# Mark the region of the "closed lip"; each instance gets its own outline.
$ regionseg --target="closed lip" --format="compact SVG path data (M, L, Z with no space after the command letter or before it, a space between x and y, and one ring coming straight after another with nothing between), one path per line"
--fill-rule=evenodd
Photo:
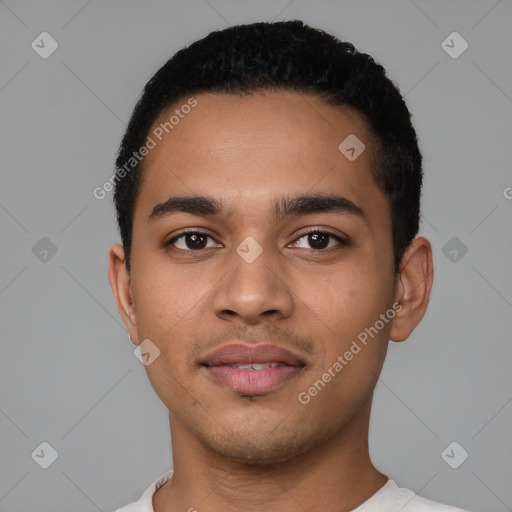
M304 360L290 351L276 345L268 343L261 343L254 345L250 345L243 342L235 342L220 347L210 352L200 361L200 365L205 366L240 365L246 365L256 363L278 363L285 364L289 366L304 367L306 364Z

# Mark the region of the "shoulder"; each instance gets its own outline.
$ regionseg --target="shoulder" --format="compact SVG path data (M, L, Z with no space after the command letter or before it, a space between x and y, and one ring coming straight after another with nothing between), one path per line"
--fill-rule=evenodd
M446 512L469 512L462 509L439 503L420 497L411 490L399 487L393 480L388 480L388 482L371 498L352 512Z
M468 512L468 511L455 507L448 505L443 504L426 499L415 495L411 501L402 509L402 512Z
M401 512L469 512L462 509L432 501L417 495L411 490L404 488L398 487L396 483L390 480L389 485L396 495L396 499L402 508L401 507Z
M173 471L170 470L160 476L149 485L138 500L118 509L112 512L154 512L152 500L154 493L172 477Z

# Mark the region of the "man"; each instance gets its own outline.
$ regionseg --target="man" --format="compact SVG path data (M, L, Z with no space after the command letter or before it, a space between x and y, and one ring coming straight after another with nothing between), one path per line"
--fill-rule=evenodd
M110 249L109 278L120 313L134 344L140 345L149 381L169 411L174 468L153 482L138 501L118 510L125 512L226 511L452 511L460 510L423 499L398 485L373 466L368 451L368 429L373 392L386 355L388 341L406 340L425 314L432 284L432 253L429 241L417 236L423 162L408 110L400 94L380 65L348 43L296 21L238 26L215 32L177 53L148 82L123 138L117 161L115 201L122 241Z

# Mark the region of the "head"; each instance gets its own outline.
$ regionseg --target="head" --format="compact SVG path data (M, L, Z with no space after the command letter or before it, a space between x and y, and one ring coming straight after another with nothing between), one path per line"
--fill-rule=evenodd
M130 120L118 154L115 202L122 243L111 247L109 276L120 313L135 344L148 339L161 353L146 369L153 387L168 409L177 427L213 451L226 457L264 461L284 460L368 422L372 393L385 357L388 340L404 341L426 311L432 278L431 249L427 240L417 237L422 179L421 155L409 112L398 90L370 56L356 51L353 45L297 21L237 26L213 33L175 54L148 82ZM287 350L296 357L291 377L268 390L250 391L211 376L212 351L235 340L254 347L266 342Z
M397 273L405 250L418 232L420 211L420 197L422 182L422 159L409 111L398 89L386 76L384 68L375 62L371 56L357 51L351 43L344 42L322 31L308 27L298 21L235 26L221 31L213 32L203 39L178 52L159 69L147 84L140 100L136 106L122 141L116 162L117 169L128 169L126 176L117 181L115 196L118 223L129 270L133 230L133 218L145 162L136 159L126 166L145 144L157 119L163 112L190 102L192 97L209 92L241 96L263 91L280 90L314 94L330 104L349 107L365 120L375 159L371 175L390 202L391 212L394 267ZM152 138L158 142L159 131ZM174 129L176 116L169 129Z

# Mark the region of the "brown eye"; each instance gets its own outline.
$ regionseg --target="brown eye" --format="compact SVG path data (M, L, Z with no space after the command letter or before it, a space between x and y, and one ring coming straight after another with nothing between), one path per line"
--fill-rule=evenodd
M196 231L189 231L172 238L165 246L173 246L178 249L186 251L198 251L207 248L214 247L218 247L221 245L216 243L208 245L208 239L213 240L211 236L205 233Z
M330 235L324 233L316 232L318 233L313 233L308 235L308 243L315 249L323 249L327 247L329 241L329 237Z
M295 240L292 245L296 247L320 251L331 248L336 245L344 246L349 243L338 236L331 233L317 230L318 231L313 231L304 234Z

